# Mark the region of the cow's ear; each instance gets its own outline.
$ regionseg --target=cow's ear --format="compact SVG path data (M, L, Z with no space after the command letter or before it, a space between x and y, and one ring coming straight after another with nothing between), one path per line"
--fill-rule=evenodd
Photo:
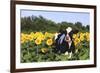
M76 29L75 29L71 31L74 33L72 34L76 34L80 31Z

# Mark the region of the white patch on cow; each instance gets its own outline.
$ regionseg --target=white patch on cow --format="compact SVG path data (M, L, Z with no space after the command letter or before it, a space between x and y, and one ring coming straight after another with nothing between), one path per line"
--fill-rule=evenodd
M69 53L68 59L70 59L72 57L72 53L73 52Z
M58 37L59 33L55 33L55 39L54 37L55 41Z
M66 29L67 33L68 33L72 31L72 29L73 28L69 27Z
M68 52L65 52L65 55L68 55Z
M72 42L73 41L69 42L68 41L69 49L70 49Z
M69 56L68 57L69 60L72 56L72 51L71 53L65 52L65 55Z

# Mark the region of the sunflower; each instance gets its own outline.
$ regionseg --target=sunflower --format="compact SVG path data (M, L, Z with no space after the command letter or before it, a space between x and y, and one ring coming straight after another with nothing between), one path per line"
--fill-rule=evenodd
M86 36L86 40L89 41L90 39L90 35L87 31L85 34Z
M35 41L35 42L37 45L41 44L41 39L37 38Z
M80 39L78 38L77 37L74 41L74 42L76 46L79 42L80 44Z
M31 41L33 40L33 36L32 35L28 35L28 40Z
M45 40L45 36L44 35L41 35L37 37L41 39L41 40Z
M73 36L74 40L77 36L75 33Z
M24 43L26 41L22 40L21 39L21 43Z
M81 35L80 38L81 42L82 41L85 39L83 35Z
M53 44L53 40L52 39L48 39L46 42L47 45L49 46Z

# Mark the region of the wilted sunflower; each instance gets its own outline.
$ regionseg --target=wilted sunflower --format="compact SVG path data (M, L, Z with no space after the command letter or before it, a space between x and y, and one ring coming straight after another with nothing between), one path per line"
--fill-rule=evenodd
M47 48L41 48L42 53L46 53L48 51Z

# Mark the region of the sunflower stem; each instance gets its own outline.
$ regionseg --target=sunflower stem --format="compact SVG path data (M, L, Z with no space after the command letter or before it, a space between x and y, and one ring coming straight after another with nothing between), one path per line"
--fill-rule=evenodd
M38 45L36 51L37 57L38 55Z
M52 54L52 50L50 45L50 54Z

